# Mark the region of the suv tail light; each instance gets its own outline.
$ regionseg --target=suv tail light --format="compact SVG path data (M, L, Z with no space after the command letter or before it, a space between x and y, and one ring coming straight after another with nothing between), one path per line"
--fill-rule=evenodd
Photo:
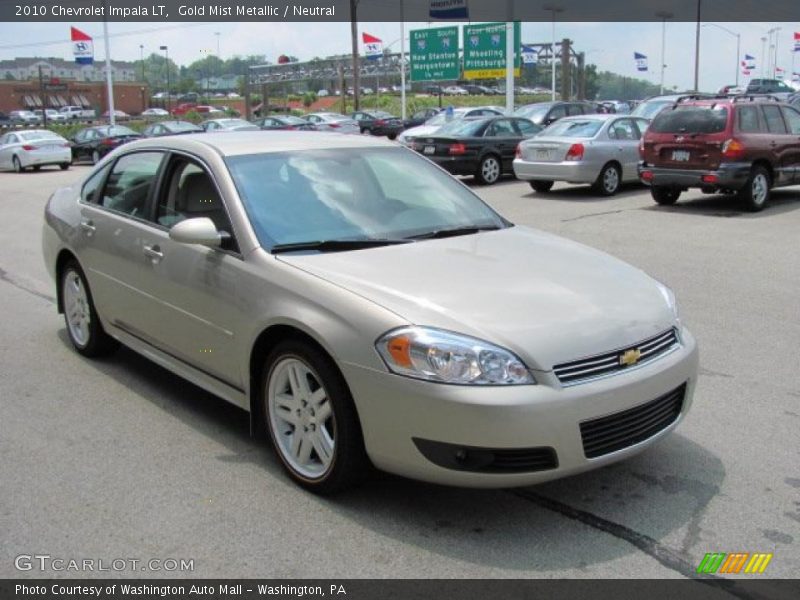
M644 158L645 149L645 145L643 137L640 141L638 148L639 153L640 157Z
M449 154L454 155L462 155L466 153L466 146L462 143L456 143L450 145L449 150Z
M583 159L585 148L582 143L575 143L570 146L565 157L565 160L570 161L578 161Z
M745 150L745 145L735 139L728 139L723 143L721 148L722 154L724 157L732 159L743 157Z

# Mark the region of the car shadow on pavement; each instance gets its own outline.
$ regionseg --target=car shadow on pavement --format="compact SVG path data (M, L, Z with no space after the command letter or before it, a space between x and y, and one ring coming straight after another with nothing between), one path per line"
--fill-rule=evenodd
M800 209L800 188L789 188L771 190L771 199L765 208L760 212L753 213L745 210L735 196L719 194L711 195L694 195L687 197L681 197L676 204L669 206L660 206L656 204L641 208L645 210L690 214L695 215L717 217L764 218L781 215L785 213Z
M581 570L637 552L635 546L592 527L567 521L570 517L537 500L537 496L591 514L658 541L680 555L688 553L701 537L700 519L709 503L718 493L726 474L721 460L701 446L675 432L649 450L626 461L591 472L519 490L481 490L454 488L418 482L375 471L363 485L331 498L315 497L295 487L297 494L395 542L416 546L429 552L487 568L519 571L519 576L561 569ZM123 346L109 359L86 361L106 377L110 377L156 407L225 447L226 452L215 458L225 463L249 463L263 469L267 488L273 485L293 488L274 453L265 441L250 438L248 413L194 385ZM70 348L67 333L62 327L58 335L64 346Z
M575 201L584 203L589 202L605 202L617 199L622 199L635 196L641 194L643 187L636 183L627 183L620 186L619 192L612 196L603 196L592 190L591 186L585 185L572 185L568 187L558 187L544 193L536 192L532 189L527 193L521 195L522 198L529 198L534 200L563 201Z

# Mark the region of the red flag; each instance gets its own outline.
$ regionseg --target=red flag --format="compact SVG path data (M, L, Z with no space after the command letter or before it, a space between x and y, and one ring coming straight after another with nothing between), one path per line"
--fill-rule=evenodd
M71 27L71 41L90 41L93 39L88 35L74 27Z
M800 32L794 32L794 40L796 41L800 41Z
M365 32L362 32L362 39L364 44L373 43L380 43L383 41L382 40Z

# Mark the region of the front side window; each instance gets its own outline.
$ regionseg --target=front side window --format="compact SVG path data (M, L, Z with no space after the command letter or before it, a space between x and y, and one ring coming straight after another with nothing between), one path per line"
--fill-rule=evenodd
M413 152L402 148L376 148L367 153L354 149L307 150L293 153L267 153L228 157L226 161L249 218L261 244L268 248L281 244L339 240L398 239L444 229L467 227L504 227L507 223L462 184Z
M790 133L795 134L800 134L800 112L792 108L784 107L783 110L784 116L786 117L786 121L789 127Z
M125 155L118 159L111 171L106 182L101 204L105 207L131 216L143 219L147 218L147 201L163 157L162 152L142 152Z

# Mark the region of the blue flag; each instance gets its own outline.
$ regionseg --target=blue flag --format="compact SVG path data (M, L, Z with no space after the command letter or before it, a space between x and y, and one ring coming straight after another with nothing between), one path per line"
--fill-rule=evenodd
M638 52L634 52L634 58L636 63L636 67L638 71L648 71L647 60L647 56Z

